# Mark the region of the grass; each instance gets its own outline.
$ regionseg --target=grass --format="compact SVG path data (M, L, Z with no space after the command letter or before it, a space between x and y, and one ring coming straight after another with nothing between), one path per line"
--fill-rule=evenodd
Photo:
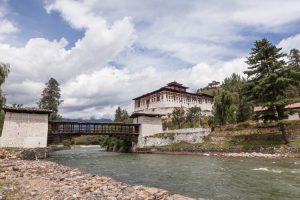
M203 143L200 143L192 144L185 142L181 142L170 145L164 146L161 148L170 148L172 149L188 147L210 148L243 148L247 149L251 148L270 147L282 147L286 146L283 142L281 136L281 134L254 134L252 135L242 135L230 137L225 137L218 141L215 140L210 137L205 138ZM300 139L292 139L288 145L290 147L300 147Z
M171 138L169 139L174 140L175 134L176 133L160 133L150 136L147 137L153 137L157 138L166 139Z
M295 139L291 141L289 145L293 147L299 147L300 149L300 138L296 139Z

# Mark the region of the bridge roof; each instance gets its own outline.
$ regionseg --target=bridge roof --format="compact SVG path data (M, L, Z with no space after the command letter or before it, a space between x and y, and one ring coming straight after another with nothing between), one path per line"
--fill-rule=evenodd
M73 124L90 125L122 125L127 126L138 125L140 124L133 123L129 123L113 122L92 122L88 121L90 122L78 121L62 121L56 120L52 120L50 121L49 122L49 123L54 124Z

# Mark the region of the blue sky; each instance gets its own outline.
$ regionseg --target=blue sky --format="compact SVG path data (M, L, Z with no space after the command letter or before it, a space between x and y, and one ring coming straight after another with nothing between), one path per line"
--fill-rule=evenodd
M20 103L31 106L39 99L45 82L52 76L60 82L64 101L60 111L64 117L84 118L95 117L111 117L117 105L132 110L132 98L160 87L170 81L175 80L189 87L193 93L197 88L206 86L210 81L215 80L221 81L227 76L234 72L241 74L247 67L244 61L250 50L255 40L265 37L288 52L292 48L300 48L300 2L296 0L269 0L261 1L257 0L249 1L227 0L223 1L213 0L192 0L188 1L178 0L169 1L155 0L83 0L79 1L65 0L28 0L24 1L16 0L0 0L0 61L11 63L11 72L4 86L4 91L8 103Z

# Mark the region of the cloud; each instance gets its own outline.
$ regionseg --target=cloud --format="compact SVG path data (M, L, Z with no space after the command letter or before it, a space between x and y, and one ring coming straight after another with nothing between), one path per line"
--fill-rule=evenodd
M189 87L191 92L195 92L198 88L203 87L213 80L221 81L234 72L241 74L247 67L244 61L249 49L241 48L253 42L254 38L262 32L271 32L276 33L289 31L288 26L299 21L299 2L286 0L282 8L291 12L283 16L279 5L283 1L259 1L243 2L235 0L221 1L187 1L175 0L171 3L156 0L150 1L133 0L129 1L118 0L84 1L56 0L45 5L45 10L50 16L55 12L75 30L83 31L84 35L68 48L68 36L54 40L50 40L46 38L32 38L22 47L16 47L0 42L0 61L11 63L11 70L4 89L8 103L22 103L28 105L33 105L37 102L44 87L44 83L51 77L57 78L61 86L64 103L60 110L63 116L72 118L107 117L112 117L115 109L119 105L132 111L132 98L157 89L163 86L167 83L175 80ZM283 40L278 44L286 49L299 46L299 34ZM6 17L2 17L0 8L0 28L2 18L9 21Z
M85 30L84 36L78 40L73 48L67 49L68 42L64 37L58 40L50 41L45 38L33 38L28 41L24 47L14 47L7 44L0 44L0 58L1 62L11 63L11 72L5 86L5 92L7 96L8 103L15 103L34 104L40 96L44 84L50 77L54 77L61 83L63 89L65 84L68 91L73 89L68 87L70 80L82 80L82 77L85 78L84 74L93 74L105 67L108 62L126 48L130 47L134 39L134 27L129 17L124 17L123 19L115 21L111 26L107 26L104 19L100 17L95 17L91 16L77 24L75 24L78 28L81 27ZM69 100L67 95L63 97L67 99L65 105L67 108ZM52 6L51 11L60 8ZM78 13L85 8L77 8ZM68 12L63 15L70 18ZM84 91L88 88L77 88Z
M7 1L5 0L0 0L0 41L5 39L8 34L10 34L14 33L18 31L18 29L14 22L12 20L8 20L7 17L9 10L7 6Z
M299 34L286 38L279 42L278 46L281 47L284 52L289 53L290 50L294 48L299 49L300 49L300 34Z
M152 50L156 50L164 54L168 54L187 63L197 64L204 61L212 63L217 60L232 59L239 57L244 56L247 50L241 48L237 49L237 45L246 46L251 41L257 39L257 34L266 33L286 33L292 29L297 30L292 24L300 21L300 2L296 0L267 0L263 2L259 0L247 1L232 0L224 1L213 0L191 1L187 1L175 0L171 3L155 0L146 2L138 0L125 1L115 0L103 0L100 2L92 1L92 3L83 2L93 13L106 17L108 21L112 21L122 16L130 15L136 25L137 39L135 44L140 47Z
M236 1L238 9L234 12L232 16L233 20L242 24L247 25L254 27L258 30L262 31L275 32L284 32L287 30L282 28L289 24L300 20L300 10L299 1L295 0L288 0L284 1L280 0L271 0L261 1L257 0L255 1Z

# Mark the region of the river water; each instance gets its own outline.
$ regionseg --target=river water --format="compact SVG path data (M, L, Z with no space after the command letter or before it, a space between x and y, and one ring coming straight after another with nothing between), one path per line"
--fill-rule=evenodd
M97 148L77 148L75 149L55 152L51 154L49 160L68 166L79 168L81 171L111 177L114 179L136 185L140 185L156 187L168 190L172 194L180 194L196 198L215 199L276 199L300 199L300 159L258 159L205 157L192 155L171 155L149 154L130 154L107 152L102 151Z

